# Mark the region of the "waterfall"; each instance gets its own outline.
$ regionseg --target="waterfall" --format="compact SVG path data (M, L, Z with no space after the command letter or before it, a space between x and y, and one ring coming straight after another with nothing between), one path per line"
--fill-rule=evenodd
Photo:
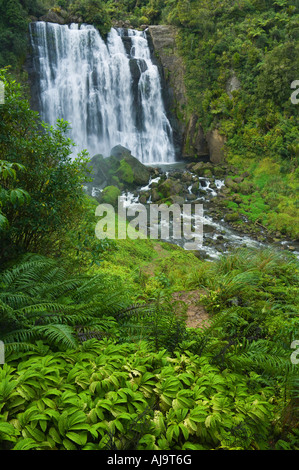
M43 121L55 126L57 118L61 118L69 122L71 127L70 137L75 141L78 151L86 148L91 156L99 153L107 157L114 146L121 145L129 149L133 155L145 164L160 163L169 163L175 160L172 131L163 103L158 67L152 63L146 32L112 28L104 42L98 31L91 25L61 25L39 21L30 23L33 68L36 76L38 93L38 110Z

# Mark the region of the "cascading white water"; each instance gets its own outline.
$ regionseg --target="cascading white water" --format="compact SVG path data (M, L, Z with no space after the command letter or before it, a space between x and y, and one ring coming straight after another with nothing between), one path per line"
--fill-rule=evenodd
M111 29L105 42L95 28L89 25L63 25L41 22L30 23L30 34L33 53L33 66L38 79L39 110L42 120L54 126L58 117L68 121L72 127L71 136L77 145L78 151L86 148L92 156L99 153L109 157L111 148L117 145L121 145L129 149L134 156L144 163L169 163L175 160L171 126L167 118L162 98L160 79L158 69L152 62L148 43L145 32L119 29Z

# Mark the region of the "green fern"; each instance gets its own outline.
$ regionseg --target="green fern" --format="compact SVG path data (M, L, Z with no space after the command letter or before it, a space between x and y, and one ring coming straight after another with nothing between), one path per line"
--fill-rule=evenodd
M111 316L116 315L129 306L129 295L118 285L114 285L101 274L90 276L71 277L56 261L39 256L34 255L30 257L26 256L24 260L0 273L0 284L1 288L0 299L0 339L5 343L7 352L33 348L36 341L41 339L53 347L58 347L63 349L74 348L80 340L78 333L79 328L88 335L102 335L107 329L116 327L116 322L111 321Z
M0 295L0 339L5 342L7 352L34 349L36 342L40 340L54 348L66 350L74 347L86 339L95 338L101 339L106 336L113 334L122 341L138 341L145 338L155 342L156 347L165 346L173 350L184 334L185 329L165 298L159 299L152 303L132 305L130 293L122 284L100 273L92 276L71 276L56 261L39 256L26 256L24 260L0 273L0 284L2 288Z

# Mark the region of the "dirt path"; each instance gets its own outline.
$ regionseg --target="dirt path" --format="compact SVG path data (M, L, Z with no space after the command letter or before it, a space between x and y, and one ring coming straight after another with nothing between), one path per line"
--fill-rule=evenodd
M186 319L186 326L192 328L203 328L209 325L209 316L204 306L200 302L200 296L206 293L202 290L193 290L191 291L179 291L173 293L173 300L176 302L175 309L178 315L182 314ZM142 268L143 272L153 277L159 259L168 257L171 253L163 248L160 244L154 245L154 249L158 254L158 258L153 260L153 261Z
M200 298L205 292L198 290L194 290L192 291L187 291L175 292L173 295L173 300L182 302L182 313L187 307L186 316L186 326L194 328L203 328L209 325L209 316L204 306L200 302ZM178 306L176 310L180 310Z

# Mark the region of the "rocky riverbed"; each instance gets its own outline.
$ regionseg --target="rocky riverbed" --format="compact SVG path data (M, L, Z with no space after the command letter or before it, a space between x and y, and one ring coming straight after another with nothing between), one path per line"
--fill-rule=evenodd
M271 233L264 227L257 223L252 223L236 210L232 210L227 201L232 201L237 205L240 198L239 194L250 194L252 187L246 172L241 175L236 176L238 170L227 164L216 165L209 162L182 162L156 167L142 165L138 160L131 156L129 151L119 146L112 153L110 160L97 156L93 158L93 172L94 180L86 186L87 192L97 198L101 202L116 204L117 198L121 195L126 206L138 203L142 204L148 208L150 204L199 204L203 204L203 243L201 248L193 254L203 259L216 258L223 253L229 252L235 247L260 247L269 245L281 249L291 251L299 255L299 242L288 240L279 232ZM184 246L184 240L171 240L167 241Z

